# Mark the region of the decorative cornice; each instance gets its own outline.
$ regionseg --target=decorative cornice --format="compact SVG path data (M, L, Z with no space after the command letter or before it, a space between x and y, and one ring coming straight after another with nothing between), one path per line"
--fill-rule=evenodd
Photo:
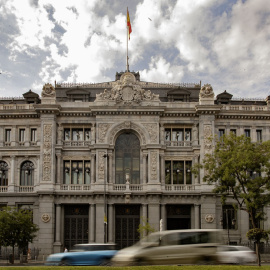
M36 114L16 114L12 113L10 114L0 114L0 118L4 118L2 119L7 118L39 118L39 115L35 113Z

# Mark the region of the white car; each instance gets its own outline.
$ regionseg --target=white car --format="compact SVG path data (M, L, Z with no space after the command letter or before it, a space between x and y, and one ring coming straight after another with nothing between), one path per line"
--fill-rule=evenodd
M220 263L229 264L242 264L254 262L256 261L256 253L249 248L244 246L219 246L218 249L217 256L218 254L218 259Z

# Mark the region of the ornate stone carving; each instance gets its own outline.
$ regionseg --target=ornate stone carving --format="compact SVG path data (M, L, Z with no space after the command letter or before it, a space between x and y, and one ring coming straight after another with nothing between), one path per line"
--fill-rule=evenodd
M44 85L42 91L41 96L44 98L48 97L51 98L56 96L55 89L51 84L48 83Z
M148 132L150 137L150 141L153 143L157 143L157 134L158 136L157 128L158 128L156 124L152 123L148 123L150 124L143 124L143 125L146 129Z
M205 125L204 128L204 143L205 151L210 151L212 148L212 126L210 125Z
M98 129L98 139L100 143L104 143L105 141L105 137L108 130L111 126L113 124L101 123L103 124L99 124Z
M212 86L209 84L205 84L205 85L201 87L203 88L201 88L199 96L200 96L200 99L207 98L214 98L214 94Z
M113 141L116 135L119 131L128 129L129 130L134 130L139 134L142 141L142 144L146 144L146 139L144 133L144 132L140 127L135 124L131 122L124 122L113 128L113 129L110 133L108 137L110 138L110 144L113 144Z
M49 214L45 213L46 214L42 214L41 219L44 223L48 223L49 222L51 218Z
M157 167L158 153L155 151L151 151L150 160L151 176L151 180L156 180L157 178Z
M205 217L206 222L208 223L212 223L214 220L214 216L211 214L206 214Z
M141 88L140 84L132 73L126 72L121 77L117 82L112 82L113 86L111 90L109 90L105 89L104 92L96 95L96 100L94 101L108 101L110 100L123 105L134 105L139 104L143 101L159 101L159 95L152 94L150 90L145 90Z
M99 161L98 169L98 173L99 179L104 179L105 167L105 160L104 155L107 153L105 152L99 152L98 155L98 163Z
M45 124L44 126L44 130L43 147L44 145L43 152L43 181L50 181L51 179L51 155L52 137L52 125L49 125Z

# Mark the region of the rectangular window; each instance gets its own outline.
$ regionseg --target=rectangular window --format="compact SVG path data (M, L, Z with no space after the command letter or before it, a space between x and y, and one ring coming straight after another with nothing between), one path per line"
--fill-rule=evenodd
M177 185L192 184L192 175L191 170L192 162L190 161L167 161L169 160L165 161L165 184L168 185L172 184Z
M236 211L232 205L224 205L222 208L223 213L222 216L222 220L221 220L223 227L223 229L227 229L231 230L231 229L235 230L237 228L236 223Z
M24 142L25 140L25 129L19 129L19 142Z
M230 129L230 132L234 134L235 136L236 134L236 129Z
M10 142L11 140L11 129L6 129L5 132L5 142Z
M245 136L250 138L250 129L245 129L244 132Z
M75 141L82 141L83 139L83 129L72 129L72 140Z
M171 142L173 143L168 145L177 146L188 146L191 144L186 144L183 142L190 142L192 139L191 132L191 128L166 128L165 131L165 141L167 142ZM180 143L177 143L178 142Z
M222 138L225 134L225 129L219 129L218 134L218 138L221 139L222 139Z
M262 130L256 130L256 132L257 142L261 142L262 140Z
M71 140L70 133L70 129L64 129L64 140L66 141L70 141Z
M36 142L37 138L36 139L37 130L35 129L31 129L31 142Z
M89 184L91 183L91 165L90 161L64 161L64 179L63 184L68 184L66 185L72 184L76 185Z

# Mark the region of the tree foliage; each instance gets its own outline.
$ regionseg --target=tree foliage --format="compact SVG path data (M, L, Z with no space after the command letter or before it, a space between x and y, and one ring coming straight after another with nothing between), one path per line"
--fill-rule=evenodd
M237 136L232 133L229 135L224 135L220 139L215 141L215 146L212 154L206 154L202 164L195 166L193 171L198 173L199 169L204 169L204 175L203 180L210 184L214 184L214 192L221 195L222 204L226 203L227 198L233 198L235 202L236 207L247 212L249 216L253 229L258 228L260 221L265 219L264 207L270 203L270 141L254 143L247 136Z
M148 218L142 217L141 218L141 224L140 222L139 226L137 230L139 234L140 232L140 237L142 238L146 235L151 234L149 233L155 232L155 228L150 225L147 219Z
M221 195L223 205L228 197L232 197L236 202L238 207L242 210L246 211L249 215L253 229L257 227L260 220L263 220L265 215L263 207L270 203L270 180L270 141L259 143L252 143L250 139L244 135L236 137L232 132L229 136L222 136L221 140L216 141L215 149L212 154L206 154L202 166L205 170L205 175L203 180L210 184L215 184L214 192Z
M21 209L18 210L14 208L6 207L1 209L0 214L0 246L11 246L13 249L13 259L14 257L14 247L17 246L21 249L27 248L29 242L32 242L35 236L35 234L38 230L38 226L33 223L32 216L32 211Z

